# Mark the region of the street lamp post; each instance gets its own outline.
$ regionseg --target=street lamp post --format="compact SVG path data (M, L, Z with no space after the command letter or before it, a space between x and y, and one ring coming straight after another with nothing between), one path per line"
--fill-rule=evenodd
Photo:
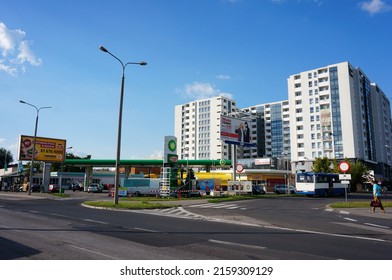
M114 198L114 204L118 204L118 199L119 177L120 160L121 142L122 119L123 98L124 92L125 69L127 65L132 64L137 64L143 66L147 65L147 63L143 61L141 62L128 62L124 64L121 60L110 52L104 47L102 45L98 48L102 51L109 54L110 55L114 58L119 61L122 67L122 72L121 87L120 94L119 117L118 125L117 144L116 162L115 167L115 179L114 183L115 187Z
M36 151L35 149L36 145L36 139L38 123L39 115L39 111L42 109L46 109L53 108L49 106L45 107L41 107L39 108L34 105L21 100L20 99L20 103L28 105L34 107L36 110L36 117L34 134L33 145L33 149L31 159L30 172L29 187L28 194L31 195L31 191L33 183L33 167L34 159Z

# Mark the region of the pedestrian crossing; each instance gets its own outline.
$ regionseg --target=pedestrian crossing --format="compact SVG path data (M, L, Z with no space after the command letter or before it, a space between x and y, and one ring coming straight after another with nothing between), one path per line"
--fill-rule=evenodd
M188 208L204 208L221 209L225 209L232 210L237 209L242 210L246 210L246 208L244 208L237 204L216 203L204 203L202 204L196 204L188 206Z
M206 217L201 215L196 214L188 211L181 207L173 207L175 208L159 209L153 209L135 210L131 210L131 212L138 213L154 215L172 217L189 219L206 220Z
M157 209L150 209L134 210L130 210L133 212L155 215L171 217L183 218L187 219L210 220L205 216L193 213L187 210L182 207L173 207L175 208ZM206 203L201 204L196 204L187 206L187 208L191 208L196 209L194 208L205 209L220 209L233 210L238 209L245 210L245 208L241 208L241 206L237 204L222 204Z

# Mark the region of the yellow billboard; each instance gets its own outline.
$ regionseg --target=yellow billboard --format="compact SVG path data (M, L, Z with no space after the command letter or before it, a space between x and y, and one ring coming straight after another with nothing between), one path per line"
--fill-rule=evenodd
M65 156L66 140L60 139L46 138L40 137L36 137L35 153L34 160L38 161L51 162L64 162ZM19 151L18 160L24 161L28 161L32 159L34 140L34 136L29 136L21 135L19 141Z

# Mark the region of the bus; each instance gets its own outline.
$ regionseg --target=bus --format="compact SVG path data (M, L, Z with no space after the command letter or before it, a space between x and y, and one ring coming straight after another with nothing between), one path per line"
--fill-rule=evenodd
M342 184L339 179L339 174L327 173L304 172L296 173L296 186L297 194L304 194L310 196L321 196L344 195L347 190L348 184Z

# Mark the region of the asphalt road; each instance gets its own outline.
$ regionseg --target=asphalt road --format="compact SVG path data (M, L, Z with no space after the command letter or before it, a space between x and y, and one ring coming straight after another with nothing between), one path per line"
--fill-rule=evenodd
M286 260L371 259L392 259L392 226L389 214L366 215L341 211L332 211L325 207L332 199L288 197L220 203L216 205L202 201L188 203L181 200L181 207L165 210L123 211L112 211L82 207L81 202L87 199L108 199L107 194L91 194L81 193L66 199L54 199L46 195L0 194L0 259L7 260L17 259L60 260L111 260L146 259L177 260L206 259L249 260L253 259ZM373 253L376 245L378 254Z

